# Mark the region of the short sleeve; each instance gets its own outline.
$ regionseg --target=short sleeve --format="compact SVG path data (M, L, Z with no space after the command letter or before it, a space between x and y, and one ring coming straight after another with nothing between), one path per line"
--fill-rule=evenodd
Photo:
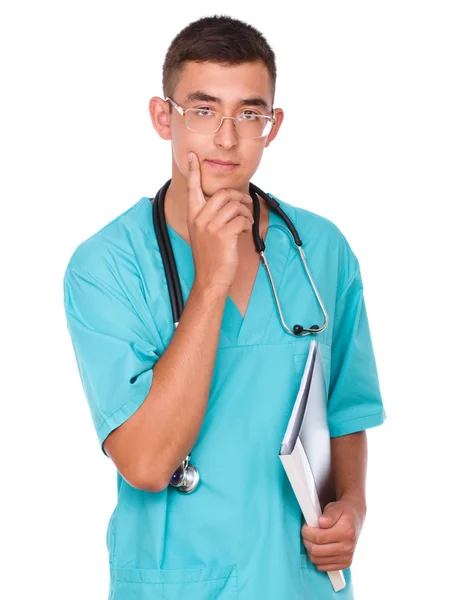
M153 376L153 367L158 358L156 346L150 335L149 330L119 286L115 287L92 274L68 266L64 276L64 305L67 323L85 396L87 400L94 425L103 453L108 457L102 444L110 432L122 424L141 406L151 387Z
M331 354L331 368L328 407L328 419L330 438L345 435L380 425L384 422L386 416L382 401L376 363L371 338L365 302L360 268L356 260L357 265L354 273L337 300L335 310Z

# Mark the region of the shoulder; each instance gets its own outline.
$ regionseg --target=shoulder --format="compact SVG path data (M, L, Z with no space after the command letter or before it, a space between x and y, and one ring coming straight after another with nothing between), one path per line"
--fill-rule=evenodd
M69 271L76 271L90 274L109 281L115 268L121 262L126 262L135 252L140 239L146 239L150 224L145 220L151 217L151 209L150 198L142 197L139 201L128 208L122 213L111 220L90 236L78 244L70 256L65 268L65 277Z
M293 222L295 224L305 231L305 234L323 237L337 243L345 237L336 224L326 217L301 207L295 206L279 198L271 193L267 194L275 199L279 204L282 209Z
M336 269L338 273L339 288L345 285L347 281L353 277L359 268L359 261L349 241L336 223L324 216L301 207L295 206L277 197L271 193L267 194L277 201L282 209L293 222L303 243L303 248L308 247L308 252L319 253L328 263L330 268Z

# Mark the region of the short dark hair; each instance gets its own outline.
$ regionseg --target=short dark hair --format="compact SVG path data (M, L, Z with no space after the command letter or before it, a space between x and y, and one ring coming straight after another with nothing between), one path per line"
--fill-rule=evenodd
M272 84L272 104L274 100L276 80L277 75L274 52L262 34L252 26L244 22L226 15L214 15L192 22L179 32L169 46L164 61L162 82L164 98L171 97L179 80L182 67L187 61L204 62L214 62L231 66L247 62L262 61L268 69Z

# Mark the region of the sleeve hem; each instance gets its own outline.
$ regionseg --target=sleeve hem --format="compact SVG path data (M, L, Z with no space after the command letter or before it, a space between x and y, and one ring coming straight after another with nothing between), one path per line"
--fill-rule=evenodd
M109 459L109 455L105 452L103 444L108 435L115 429L118 427L134 414L143 403L148 393L143 390L142 389L140 394L132 398L104 420L97 433L103 454Z
M359 417L338 423L333 425L329 425L330 438L346 435L370 428L378 426L383 424L386 418L385 410L382 408L379 412Z

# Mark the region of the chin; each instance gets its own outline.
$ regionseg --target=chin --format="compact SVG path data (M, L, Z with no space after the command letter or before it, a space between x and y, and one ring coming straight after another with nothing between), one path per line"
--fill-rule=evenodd
M211 197L215 192L225 188L235 189L239 189L240 185L236 180L236 178L222 176L217 178L204 176L202 174L202 188L204 195Z

